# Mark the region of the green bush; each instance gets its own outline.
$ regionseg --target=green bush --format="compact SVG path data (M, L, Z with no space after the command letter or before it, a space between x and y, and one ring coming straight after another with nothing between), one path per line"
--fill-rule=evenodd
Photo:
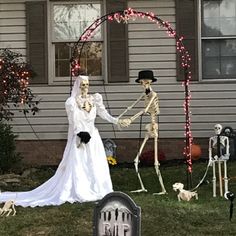
M0 122L0 170L1 174L13 171L20 166L21 162L21 158L20 154L16 152L16 145L15 141L16 135L15 136L13 132L11 126L2 122Z

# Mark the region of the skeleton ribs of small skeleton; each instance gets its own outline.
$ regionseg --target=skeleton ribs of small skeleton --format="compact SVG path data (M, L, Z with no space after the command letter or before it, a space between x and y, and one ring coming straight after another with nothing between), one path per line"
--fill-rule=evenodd
M213 175L212 181L213 185L213 197L216 197L216 162L218 165L219 182L220 196L223 196L223 190L222 177L221 166L223 162L224 176L223 178L224 182L224 193L228 192L228 187L227 166L227 159L228 161L230 155L229 150L229 138L226 136L221 135L222 129L222 125L217 123L214 127L215 136L209 138L209 165L212 165ZM214 150L215 154L212 154Z
M13 212L12 216L15 216L16 212L14 205L15 204L13 200L8 200L10 201L5 202L3 207L1 208L0 209L0 216L4 216L6 213L6 217L7 215L8 217L13 210Z

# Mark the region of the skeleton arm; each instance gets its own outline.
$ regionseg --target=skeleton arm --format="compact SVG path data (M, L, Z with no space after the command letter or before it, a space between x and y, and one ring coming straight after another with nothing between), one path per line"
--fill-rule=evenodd
M230 155L229 150L229 139L226 135L224 138L224 145L226 149L226 151L224 155L223 154L223 159L227 159L225 160L229 159Z
M158 99L157 94L153 92L151 97L146 106L144 110L142 110L136 114L131 117L127 119L122 120L120 119L119 123L121 126L122 127L127 127L135 120L142 115L148 112L152 104L154 103L155 109L155 113L159 114ZM135 102L122 113L119 117L119 118L123 115L124 115L126 111L131 110L134 106L135 105L146 95L144 94L142 94ZM157 102L154 101L156 98Z
M154 100L157 96L156 97L156 93L153 93L151 98L147 105L146 105L145 109L139 112L130 118L131 122L131 123L136 119L143 114L147 113L150 107Z
M209 140L209 150L208 148L209 154L209 165L211 165L213 161L212 153L212 149L213 141L212 136Z
M145 94L143 92L141 95L131 106L127 107L127 109L121 114L120 115L118 118L119 119L118 122L121 127L128 127L131 123L132 122L142 114L143 114L143 111L140 112L133 116L133 117L125 119L121 119L121 118L126 112L130 110L143 98Z
M230 138L226 137L226 155L229 156L230 155L229 150L229 139Z
M145 113L143 112L145 111L141 111L139 112L130 118L131 122L131 123L135 120L140 116Z
M127 107L127 108L123 113L122 112L118 118L120 119L126 112L130 110L143 98L145 94L143 92L141 95L131 106Z

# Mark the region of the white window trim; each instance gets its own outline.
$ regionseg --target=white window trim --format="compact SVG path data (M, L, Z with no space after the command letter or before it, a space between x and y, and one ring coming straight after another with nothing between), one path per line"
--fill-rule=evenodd
M53 9L53 5L58 4L68 4L75 3L79 4L79 3L83 4L90 3L97 3L101 4L101 16L104 15L105 8L104 7L103 1L94 0L82 1L76 1L76 0L68 2L57 0L59 1L55 1L51 2L47 1L47 14L48 36L48 84L51 85L70 85L70 77L60 77L60 78L55 76L55 48L53 45L53 41L52 32L53 28L52 19L53 14L52 9ZM102 62L102 75L100 76L91 76L91 80L101 80L105 78L107 78L107 45L107 36L105 32L105 28L106 28L104 24L100 24L101 30L101 40L89 40L87 41L101 42L103 43Z

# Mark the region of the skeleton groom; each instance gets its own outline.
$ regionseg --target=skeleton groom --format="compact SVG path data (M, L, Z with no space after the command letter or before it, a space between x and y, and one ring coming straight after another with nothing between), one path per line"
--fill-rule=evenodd
M131 109L135 105L142 99L144 99L145 108L133 116L126 120L126 126L128 126L136 119L142 115L146 114L150 116L150 123L146 125L146 133L142 144L134 160L135 169L141 186L141 189L136 190L132 192L147 192L146 188L145 188L143 183L138 169L139 159L145 145L149 138L154 138L154 165L161 187L161 192L156 194L165 194L167 193L163 183L161 173L159 169L158 152L158 132L157 115L160 113L159 108L159 104L158 97L157 93L153 91L151 87L151 83L158 80L153 76L153 72L149 70L139 71L138 80L137 78L135 82L139 83L143 86L144 92L133 105L127 108L120 116L121 117L126 111Z

